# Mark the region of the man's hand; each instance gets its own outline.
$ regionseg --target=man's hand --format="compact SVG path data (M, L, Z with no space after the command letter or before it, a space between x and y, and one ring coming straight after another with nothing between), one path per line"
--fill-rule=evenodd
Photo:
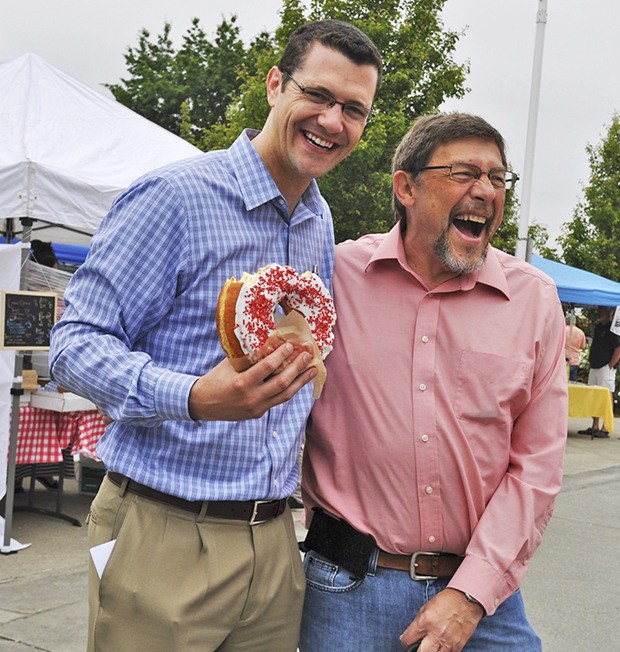
M418 613L413 621L401 637L401 643L406 647L416 641L423 639L418 652L460 652L463 648L473 633L478 623L484 615L484 610L482 606L468 601L463 593L455 589L446 588L429 601Z
M307 351L293 357L293 346L289 343L285 343L269 355L242 373L235 371L227 358L195 382L190 392L189 409L192 418L198 420L229 420L233 421L259 418L270 408L290 400L301 388L315 377L317 370L313 367L307 368L310 357ZM274 375L277 369L283 370Z
M101 408L97 406L97 411L102 419L102 420L106 426L113 422L113 419L103 412Z

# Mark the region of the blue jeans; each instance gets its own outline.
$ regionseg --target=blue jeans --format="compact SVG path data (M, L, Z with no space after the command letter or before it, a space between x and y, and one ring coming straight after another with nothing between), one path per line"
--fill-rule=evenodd
M363 580L351 579L350 573L314 552L305 555L304 564L307 582L299 648L304 652L404 652L398 639L414 618L418 609L448 585L448 579L422 581L412 580L407 572L376 568L376 555L370 563L371 571ZM464 652L541 652L541 643L527 619L521 594L517 591L503 603L492 616L483 618L465 647Z

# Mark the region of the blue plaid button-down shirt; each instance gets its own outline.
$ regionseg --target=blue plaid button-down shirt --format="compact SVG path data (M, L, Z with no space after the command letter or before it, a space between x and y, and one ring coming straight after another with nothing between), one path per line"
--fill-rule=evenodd
M244 132L228 150L212 152L162 168L138 180L117 200L94 238L88 260L75 274L65 294L66 312L53 331L50 355L52 377L63 387L90 399L114 420L100 441L96 451L108 468L163 492L194 500L282 498L292 493L297 483L297 452L312 403L312 387L307 385L290 401L268 411L261 419L234 422L194 422L188 412L188 396L193 383L223 358L215 323L215 308L219 291L226 279L274 262L290 265L299 271L317 269L329 288L333 269L333 230L331 212L313 181L290 217L284 199L251 143L252 132Z

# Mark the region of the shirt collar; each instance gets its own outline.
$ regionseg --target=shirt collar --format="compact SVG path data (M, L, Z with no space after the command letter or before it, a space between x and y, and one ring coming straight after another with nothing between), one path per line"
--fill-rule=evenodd
M229 148L228 153L231 168L238 181L240 190L247 210L250 211L275 199L281 198L281 193L259 154L250 142L260 132L252 129L245 129ZM320 193L316 180L313 179L300 200L313 214L320 216L324 213Z
M378 245L368 262L365 271L367 271L371 264L381 260L388 260L392 259L397 261L403 269L410 273L412 273L407 263L400 233L400 222L397 222L391 230L380 240Z
M466 291L471 289L478 283L494 288L510 299L510 292L506 276L498 258L496 249L489 246L485 262L481 268L476 272L450 279L433 291L441 291L459 290ZM365 271L374 263L381 260L396 260L401 267L409 273L412 273L406 259L400 231L400 222L398 222L381 240L368 262Z

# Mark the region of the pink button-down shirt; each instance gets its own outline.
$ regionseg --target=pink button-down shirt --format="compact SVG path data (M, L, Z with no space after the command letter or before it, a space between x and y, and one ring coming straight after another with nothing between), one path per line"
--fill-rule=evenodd
M380 549L403 555L420 550L454 552L467 556L449 584L478 598L490 615L519 586L548 521L561 484L567 428L567 384L564 354L564 318L554 282L535 268L491 247L484 265L477 273L454 278L429 292L406 263L398 225L387 234L367 236L338 246L333 290L337 308L335 348L327 360L328 377L322 396L316 403L309 423L303 481L308 510L317 504L376 538Z

